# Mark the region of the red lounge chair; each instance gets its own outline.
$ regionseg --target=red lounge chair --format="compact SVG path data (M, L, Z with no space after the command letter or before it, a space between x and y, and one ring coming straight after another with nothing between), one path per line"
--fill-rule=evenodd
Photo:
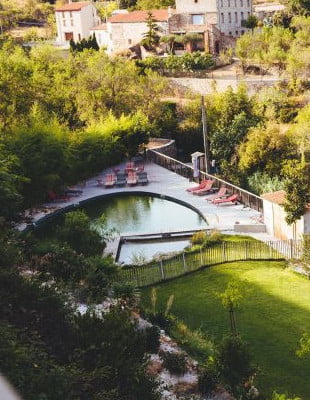
M50 190L49 192L48 190L48 197L50 201L59 201L63 202L67 201L71 199L69 196L63 195L57 195L54 191Z
M105 188L113 187L115 183L115 175L113 174L107 174L105 177L105 179L104 184Z
M210 180L204 180L197 186L186 189L187 192L192 192L198 190L203 189L208 182L210 182Z
M127 183L129 185L135 185L137 182L137 176L136 172L130 171L132 172L128 172Z
M134 171L135 167L135 163L133 162L129 162L126 164L125 171L127 173L131 172L129 171Z
M227 195L227 190L229 190L225 187L221 187L218 192L213 195L212 195L205 199L205 200L210 201L212 201L216 199L229 197L228 193Z
M227 198L217 199L215 199L211 202L214 204L220 205L219 204L232 202L233 203L237 204L239 197L239 195L238 194L234 194Z
M199 190L196 190L192 192L194 195L198 195L199 196L204 195L211 191L212 189L212 187L215 181L213 180L214 181L209 181L205 186L205 187Z

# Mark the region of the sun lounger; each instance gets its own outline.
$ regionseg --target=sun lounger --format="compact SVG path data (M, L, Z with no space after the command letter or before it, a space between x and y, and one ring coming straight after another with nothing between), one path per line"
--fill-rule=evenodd
M210 182L210 180L204 180L197 186L196 186L186 189L187 192L194 192L192 191L203 189L208 182Z
M127 182L125 173L121 172L120 172L116 174L116 178L115 183L116 186L122 186L126 185Z
M115 183L115 175L113 174L107 174L105 177L105 179L104 184L105 188L113 187Z
M210 201L212 201L219 198L224 198L229 197L229 194L227 193L228 189L225 187L221 187L218 192L212 195L205 199L205 200Z
M132 171L128 172L127 180L127 184L129 185L133 185L137 184L137 176L136 172Z
M137 182L138 184L142 184L143 185L148 184L148 179L147 172L143 172L145 171L141 172L137 172Z
M192 192L192 194L197 195L199 196L204 195L214 190L213 188L212 190L212 187L215 181L209 181L205 186L203 189L197 190Z
M131 171L134 171L135 167L135 163L133 162L129 162L126 164L125 171L127 173Z
M50 201L58 202L56 201L63 202L68 201L70 200L70 196L64 195L57 195L54 191L50 190L48 192L48 197Z
M217 205L225 203L229 203L231 202L237 204L239 199L239 195L238 194L234 194L227 198L218 199L214 199L212 202L212 203Z

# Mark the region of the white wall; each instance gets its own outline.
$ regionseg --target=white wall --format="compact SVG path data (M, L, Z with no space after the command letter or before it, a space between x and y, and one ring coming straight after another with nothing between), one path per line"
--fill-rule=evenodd
M100 23L100 19L97 15L97 12L94 6L90 4L84 7L78 11L55 11L56 18L57 36L56 42L61 43L66 43L65 33L73 33L73 40L77 42L84 38L88 38L90 36L90 32L91 28L92 28Z
M241 21L247 19L252 12L252 0L217 0L217 4L218 14L217 23L219 30L227 35L235 37L239 37L243 33L247 31L247 29L241 26ZM224 22L222 21L224 17Z
M91 35L95 34L96 40L100 48L102 47L106 47L107 48L109 44L109 32L108 34L107 30L103 30L99 29L101 30L91 30L90 33Z
M263 206L264 222L266 226L266 230L268 234L282 240L291 239L300 239L304 233L305 229L305 221L303 217L294 224L288 225L285 220L286 214L283 207L279 205L264 199L263 202ZM308 213L306 217L310 228L310 213Z
M179 13L187 13L198 14L203 13L216 12L217 8L216 4L216 0L195 0L198 1L192 0L176 0L176 12Z

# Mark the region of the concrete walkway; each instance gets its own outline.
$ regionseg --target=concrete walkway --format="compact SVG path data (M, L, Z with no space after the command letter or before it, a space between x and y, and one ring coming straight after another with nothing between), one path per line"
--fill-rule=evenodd
M98 186L97 179L102 179L105 173L110 171L108 170L96 177L90 179L80 186L83 190L83 194L77 197L72 197L69 201L48 203L37 209L32 215L33 223L39 222L40 219L62 208L72 205L77 205L81 202L99 196L115 193L125 192L129 193L142 192L152 193L163 196L168 196L185 203L199 212L206 220L209 225L220 230L233 230L236 223L242 225L249 225L254 227L254 231L258 224L254 222L256 217L260 216L258 212L242 205L233 205L230 203L216 206L205 200L206 196L195 196L185 191L188 187L197 185L194 183L190 183L187 179L153 163L145 163L145 170L148 174L149 180L149 184L144 186L124 187L118 188L116 187L107 189L102 186ZM24 223L19 225L18 229L22 230L28 226ZM120 165L119 168L124 169L124 165ZM267 239L271 239L270 237L263 235Z

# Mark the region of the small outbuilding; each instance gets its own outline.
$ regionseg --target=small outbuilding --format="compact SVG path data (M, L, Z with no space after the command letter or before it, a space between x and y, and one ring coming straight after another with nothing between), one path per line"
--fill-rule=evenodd
M300 239L303 234L310 234L310 209L308 206L307 208L303 217L302 217L293 224L289 225L285 222L286 213L283 206L285 201L285 190L278 191L264 194L261 196L263 199L263 205L264 221L266 226L266 230L268 234L282 240L291 239Z

